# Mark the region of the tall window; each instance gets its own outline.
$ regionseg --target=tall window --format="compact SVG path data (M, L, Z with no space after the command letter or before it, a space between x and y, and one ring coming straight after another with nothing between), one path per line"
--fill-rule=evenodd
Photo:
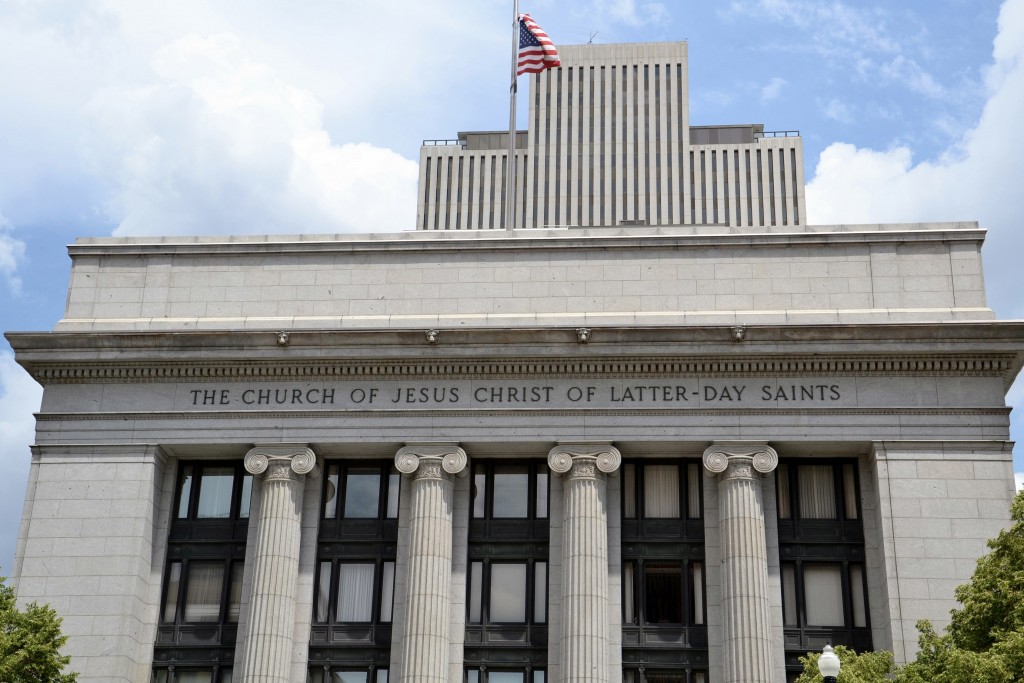
M548 466L543 462L484 461L474 463L469 532L469 563L465 659L467 683L542 683L547 656L548 540L549 533L548 510L549 485ZM526 664L517 668L509 663Z
M665 460L626 461L622 467L622 603L624 676L634 683L657 681L689 683L701 680L707 665L707 647L702 480L703 474L699 463L692 460Z
M225 462L185 461L179 466L176 483L156 647L154 651L154 680L160 683L223 683L230 680L242 594L242 581L252 482L252 476L244 471L241 461Z
M354 460L326 462L322 493L321 520L318 536L318 561L314 585L310 663L310 681L317 683L387 683L394 597L398 510L401 478L390 462Z
M793 678L801 670L797 657L811 650L820 650L825 643L842 644L860 650L871 649L859 484L855 461L823 459L783 460L776 471L777 498L787 675Z

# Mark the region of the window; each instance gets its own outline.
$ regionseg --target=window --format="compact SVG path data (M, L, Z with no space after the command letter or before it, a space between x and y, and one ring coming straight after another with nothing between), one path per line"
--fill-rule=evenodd
M544 461L499 461L474 462L468 536L468 572L465 659L467 670L467 681L478 683L509 683L513 681L532 681L535 674L542 676L547 659L547 627L549 507L549 468ZM504 670L510 661L522 664L525 668Z
M624 675L633 676L633 683L648 681L696 681L700 678L686 678L693 672L707 667L707 644L702 479L702 466L695 460L659 459L624 462L622 468L622 619Z
M197 668L174 667L155 669L152 678L153 683L232 683L232 666L225 667Z
M707 683L707 671L694 669L684 670L678 670L645 668L640 670L627 669L623 671L623 683Z
M518 669L508 668L501 669L496 667L484 669L474 668L466 669L465 683L546 683L546 670L532 667Z
M322 667L309 670L308 683L388 683L388 669L375 667L359 668L341 668Z
M311 681L327 683L386 683L390 653L395 576L395 564L401 477L390 461L350 460L327 460L324 470L320 527L318 533L318 560L313 589L313 608L309 656Z
M869 630L863 533L856 462L852 460L809 458L782 460L776 471L776 478L784 628L787 670L791 674L800 670L798 656L810 650L819 650L825 642L849 646L859 651L871 648L871 634Z
M543 624L547 622L547 562L539 560L527 561L497 561L491 562L475 561L470 564L468 622L472 624L524 624L528 623Z
M241 604L246 541L253 478L244 469L241 460L229 461L184 461L178 467L170 528L159 623L154 656L154 680L163 683L198 682L223 683L230 680Z
M336 622L379 623L390 623L392 618L395 565L395 561L364 560L366 561L326 560L319 562L314 609L314 621L318 623Z

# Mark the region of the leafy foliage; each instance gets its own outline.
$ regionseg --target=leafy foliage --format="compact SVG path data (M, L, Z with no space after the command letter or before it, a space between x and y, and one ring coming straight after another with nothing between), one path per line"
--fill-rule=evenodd
M891 652L886 651L858 653L851 649L841 645L835 647L835 653L840 658L841 668L836 683L887 683L890 679L887 675L895 672L894 658ZM796 679L796 683L822 683L822 677L818 672L818 662L821 652L810 652L807 656L799 658L804 667L804 672Z
M937 634L929 621L918 621L919 650L916 660L899 669L892 667L892 654L884 652L857 655L844 647L835 648L843 665L837 683L878 683L893 680L893 672L897 683L1017 683L1024 680L1024 491L1020 491L1011 505L1012 526L987 543L991 551L980 559L970 582L957 588L956 596L963 606L951 612L952 619L944 634ZM820 683L821 677L817 672L818 652L800 659L805 668L797 683ZM890 667L884 668L886 657Z
M7 585L4 578L0 576L0 681L7 683L74 683L77 677L76 673L62 674L63 669L70 663L70 657L61 655L59 651L68 639L60 631L61 620L53 609L46 605L31 603L22 610L18 610L14 588Z

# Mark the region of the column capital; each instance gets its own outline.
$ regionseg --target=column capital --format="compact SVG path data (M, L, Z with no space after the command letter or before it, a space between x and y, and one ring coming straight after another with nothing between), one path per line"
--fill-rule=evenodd
M771 473L778 464L778 453L765 442L741 441L715 442L703 452L703 462L706 469L713 474L723 474L724 479L754 479L754 471L763 474Z
M441 478L452 475L466 476L468 460L467 452L454 442L418 442L405 444L395 455L395 467L406 476L415 474L415 478Z
M245 455L244 462L245 469L252 474L257 475L266 473L265 479L269 481L274 480L288 481L302 475L310 474L315 477L318 473L316 466L316 457L312 450L305 445L297 444L276 444L272 445L258 445L249 450Z
M621 463L621 453L609 442L588 441L560 443L548 453L548 465L555 473L562 474L570 473L571 477L584 476L593 477L599 471L605 474L611 474L617 471Z

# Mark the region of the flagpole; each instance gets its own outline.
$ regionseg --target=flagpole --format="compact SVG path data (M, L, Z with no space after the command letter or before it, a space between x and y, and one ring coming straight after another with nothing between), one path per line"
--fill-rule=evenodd
M509 150L506 168L506 209L505 214L506 231L514 231L516 196L516 107L517 80L519 39L519 23L518 0L514 0L513 25L510 96L509 131Z

